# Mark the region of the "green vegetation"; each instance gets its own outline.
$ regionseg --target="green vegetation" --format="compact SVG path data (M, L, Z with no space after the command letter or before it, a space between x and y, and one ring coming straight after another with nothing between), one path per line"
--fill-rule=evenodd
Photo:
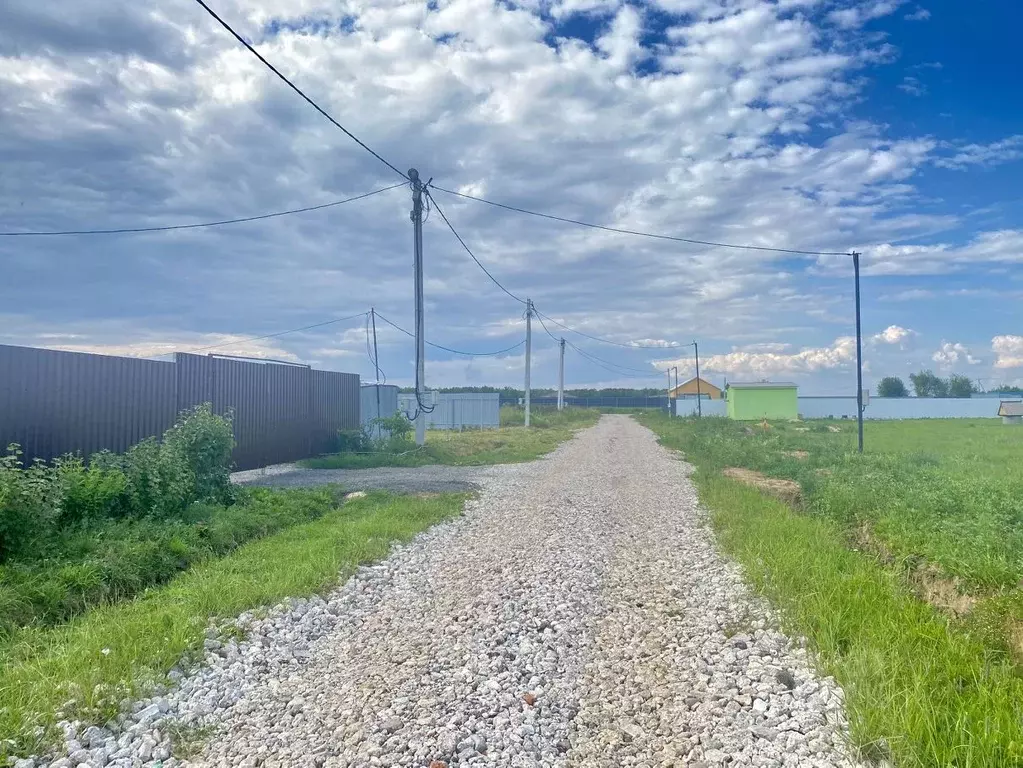
M429 526L457 514L463 505L463 495L447 494L425 498L375 493L350 501L315 520L244 545L227 556L195 566L161 587L150 589L136 599L99 607L57 628L19 628L9 640L0 659L0 765L9 754L25 754L52 740L57 713L89 722L101 722L115 714L122 699L161 682L168 671L182 660L200 652L209 618L229 618L250 609L273 604L287 597L323 592L348 576L357 565L384 557L394 541L405 541Z
M412 442L409 422L400 414L392 419L403 421L405 427L386 419L385 429L390 427L390 438L383 441L357 443L349 435L344 438L347 445L357 444L369 451L363 454L352 450L301 462L305 467L327 469L393 466L413 467L434 464L469 466L530 461L550 452L579 429L596 423L600 413L592 410L567 408L560 412L554 408L546 407L531 409L531 429L524 429L524 409L505 405L500 411L501 429L455 431L439 430L428 432L426 445L420 449Z
M1023 598L1017 585L1023 573L1023 437L993 420L867 423L865 456L855 454L855 424L838 422L772 423L766 428L717 419L671 420L657 413L639 418L698 467L696 479L724 547L743 563L752 582L782 609L784 620L813 641L824 667L846 688L854 740L867 757L892 757L899 766L1023 766L1023 686L1017 664L1022 659ZM757 490L720 476L720 470L737 467L798 483L800 500L797 511Z

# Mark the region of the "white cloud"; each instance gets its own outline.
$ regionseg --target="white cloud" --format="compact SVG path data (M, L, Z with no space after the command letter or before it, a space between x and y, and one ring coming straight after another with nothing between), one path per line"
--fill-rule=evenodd
M911 95L919 97L927 94L927 87L917 77L909 76L905 76L900 84L895 87Z
M806 374L849 367L855 360L855 337L840 337L827 347L806 348L794 353L762 351L736 351L701 358L701 371L759 378L793 374ZM657 365L676 365L687 370L695 369L692 359L684 357L673 361L659 361Z
M908 340L918 335L916 331L896 325L891 325L883 331L871 337L871 340L877 343L902 346Z
M854 29L862 26L868 22L891 14L902 4L902 0L879 0L870 3L864 2L845 9L834 10L828 14L828 18L831 22L844 29Z
M992 338L992 351L996 354L995 368L1003 369L1012 368L1023 368L1023 336L1015 335L999 335Z
M971 365L979 365L982 361L974 356L966 346L961 343L948 342L943 340L940 347L932 356L932 360L937 363L943 368L952 368L957 366L961 362Z
M332 114L400 168L415 166L442 185L525 207L627 228L776 247L839 250L864 242L865 273L937 274L977 263L1013 264L1021 235L1014 229L975 233L967 243L886 247L885 242L930 236L964 221L932 206L919 213L918 173L939 157L966 167L1014 146L951 145L942 138L888 133L886 126L847 119L867 77L898 53L892 44L852 29L895 10L897 2L837 3L851 14L840 31L821 17L837 5L807 0L658 0L678 24L653 45L644 37L653 12L615 0L562 0L513 4L488 0L448 0L435 4L352 0L340 6L332 0L224 0L220 12ZM284 87L198 9L169 15L156 0L2 0L5 32L0 38L0 121L5 162L0 205L4 229L46 229L171 223L242 216L336 200L393 182L393 176ZM0 241L0 306L15 319L0 328L12 343L45 343L38 333L82 335L58 340L108 350L155 351L268 333L366 310L370 304L411 329L411 280L407 189L329 210L221 229L106 239ZM700 339L702 348L727 350L748 340L796 338L808 348L733 349L733 354L781 355L808 369L839 355L829 343L847 318L833 307L845 298L809 285L802 262L780 255L634 238L521 216L437 193L445 212L476 253L509 288L574 327L619 341ZM456 349L507 347L521 332L520 310L471 263L434 211L426 226L427 338ZM228 351L316 362L368 373L364 328L340 333L333 327ZM383 362L392 380L408 381L412 341L377 324ZM431 349L427 375L517 377L505 364L442 367L446 353ZM571 14L586 14L600 29L597 43L569 36ZM771 366L770 358L750 358L749 367ZM536 347L553 343L537 329ZM605 375L589 366L579 376Z
M643 348L650 347L670 348L679 346L679 342L660 339L644 338L646 339L638 339L628 342L630 345Z
M931 19L931 12L925 8L919 7L914 11L904 15L904 19L908 21L925 21Z
M1015 135L989 144L970 144L956 148L955 154L949 157L940 157L935 160L935 164L943 168L958 170L964 170L972 166L988 167L1003 163L1010 162L1023 158L1023 135Z

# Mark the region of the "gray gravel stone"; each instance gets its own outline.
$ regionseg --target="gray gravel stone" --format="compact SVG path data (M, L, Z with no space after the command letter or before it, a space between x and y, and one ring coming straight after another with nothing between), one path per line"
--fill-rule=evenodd
M436 760L455 766L552 767L706 765L844 767L855 765L846 752L842 692L831 679L817 679L804 645L777 632L770 608L750 594L737 567L719 555L688 476L691 468L657 445L653 435L626 417L609 416L544 459L530 464L472 470L482 495L468 503L465 516L427 531L377 565L365 566L329 596L289 599L263 616L242 613L228 637L211 626L204 665L191 672L177 671L174 691L137 704L117 721L113 766L173 766L167 719L178 728L211 726L217 733L191 766L326 766L425 766ZM103 741L107 734L61 722L69 746Z

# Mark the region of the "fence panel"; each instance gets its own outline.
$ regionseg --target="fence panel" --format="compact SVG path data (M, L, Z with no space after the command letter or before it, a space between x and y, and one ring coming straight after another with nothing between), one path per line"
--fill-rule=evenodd
M392 417L399 408L398 399L399 388L394 385L365 385L360 388L359 396L360 400L360 423L363 429L370 430L370 422L379 416ZM380 437L382 433L379 427L372 427L372 433L373 437Z
M427 428L432 429L473 429L496 428L500 426L500 393L430 393L423 398L429 404L433 404L434 410L426 414ZM404 393L399 395L399 408L409 416L416 412L415 394Z
M27 459L49 459L76 451L86 456L105 448L119 453L148 436L159 436L172 425L179 411L210 401L218 414L233 410L236 448L232 458L238 470L305 458L331 449L338 430L359 427L358 375L314 370L304 366L264 363L177 353L174 362L168 362L0 345L0 448L14 441L20 444Z
M38 458L49 460L64 454L78 452L86 456L103 449L121 452L146 437L159 435L173 423L175 414L175 372L173 363L167 362L0 345L0 449L13 442L20 444L27 460Z

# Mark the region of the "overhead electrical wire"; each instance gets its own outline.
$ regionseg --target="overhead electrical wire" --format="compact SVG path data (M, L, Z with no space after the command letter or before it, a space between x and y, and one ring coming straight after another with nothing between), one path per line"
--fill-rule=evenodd
M427 198L432 200L434 207L452 233L464 249L478 266L490 279L496 285L505 293L509 296L522 304L527 304L526 300L519 297L506 288L483 264L475 255L462 238L453 226L442 209L427 189Z
M194 353L227 346L273 338L289 334L313 329L354 319L369 314L368 312L361 312L356 314L292 329L270 334L220 343L192 349L184 351L190 353Z
M546 319L564 329L592 340L608 344L631 349L658 349L663 350L684 348L692 345L692 343L680 344L673 344L668 346L658 345L647 345L632 343L617 342L606 338L596 336L580 331L539 312L534 308L536 314L541 315Z
M566 339L566 344L587 360L610 372L628 378L643 379L660 378L661 372L651 373L644 373L640 372L636 369L626 368L594 356L586 352ZM630 371L637 371L637 373L633 373Z
M674 236L608 226L531 210L489 200L481 197L459 192L436 185L431 185L436 189L451 195L483 203L492 206L528 215L599 230L654 239L725 248L816 256L849 256L851 253L804 250L719 242Z
M353 197L327 203L254 216L199 223L146 227L82 230L13 232L0 232L1 237L33 237L83 235L105 235L135 233L157 232L203 228L255 221L325 209L367 198L406 185L402 182Z
M472 352L455 349L426 340L424 344L459 355L485 357L483 356L495 356L509 352L525 344L525 340L520 341L514 345L503 349L489 352ZM415 338L413 333L398 325L384 316L378 311L376 315L400 332L405 334L410 337Z
M408 176L372 149L322 108L284 75L225 21L203 0L195 0L199 5L256 57L279 78L331 123L387 167L407 180Z

